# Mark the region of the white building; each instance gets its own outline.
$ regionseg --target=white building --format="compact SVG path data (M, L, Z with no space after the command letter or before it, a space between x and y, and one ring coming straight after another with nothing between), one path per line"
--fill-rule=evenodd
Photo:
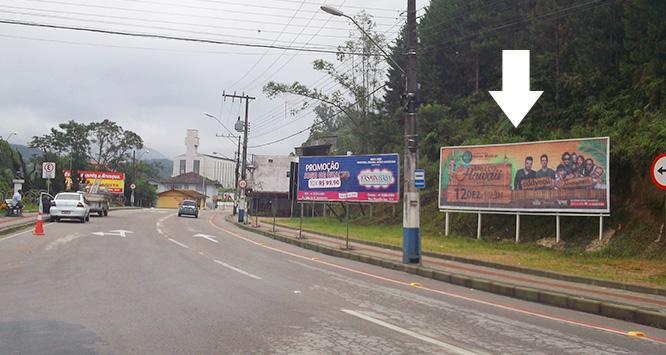
M249 177L253 193L262 193L285 194L289 193L290 171L290 164L293 162L298 162L298 157L294 156L258 155L254 155L252 164L254 169L250 170Z
M236 162L231 159L216 155L208 154L203 154L198 152L199 140L197 129L188 129L185 140L186 152L173 158L173 166L172 177L182 175L190 172L204 176L209 179L219 182L222 188L227 189L231 189L235 188L235 170Z

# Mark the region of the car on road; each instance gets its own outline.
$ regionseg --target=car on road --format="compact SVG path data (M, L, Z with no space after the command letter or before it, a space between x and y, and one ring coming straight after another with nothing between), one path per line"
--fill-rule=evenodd
M50 211L50 219L57 222L63 219L78 219L82 224L90 220L90 207L88 202L82 193L70 192L65 192L63 193L58 193L51 202Z
M199 210L197 202L192 200L184 200L179 204L178 215L179 217L185 215L190 215L196 217L194 218L198 218L198 216Z

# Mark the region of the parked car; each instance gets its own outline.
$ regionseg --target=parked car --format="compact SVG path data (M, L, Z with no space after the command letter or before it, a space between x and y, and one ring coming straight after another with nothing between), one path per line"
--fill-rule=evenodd
M88 202L82 193L67 192L65 193L58 193L51 202L50 211L50 219L57 222L63 219L78 219L82 224L90 220L90 207Z
M178 215L179 217L183 215L191 215L195 217L195 218L199 218L198 217L199 210L197 202L192 200L184 200L179 204Z

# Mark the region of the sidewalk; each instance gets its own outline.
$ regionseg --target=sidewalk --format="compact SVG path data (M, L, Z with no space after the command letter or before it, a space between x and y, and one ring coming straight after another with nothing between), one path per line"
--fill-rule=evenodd
M582 283L559 280L546 277L454 261L424 255L420 266L408 267L402 264L402 251L350 241L351 251L346 252L341 250L345 245L345 240L304 231L302 235L304 239L298 239L298 230L276 225L276 235L272 231L272 223L260 223L259 228L255 228L253 220L251 225L246 225L241 227L287 242L311 249L327 249L319 251L332 255L340 256L415 273L424 276L465 286L521 299L558 306L659 327L666 329L666 293L656 290L661 295L596 286Z
M20 217L6 217L4 214L0 215L0 234L5 234L9 232L35 224L37 219L37 212L26 212ZM43 217L46 222L48 219L48 215L44 215Z

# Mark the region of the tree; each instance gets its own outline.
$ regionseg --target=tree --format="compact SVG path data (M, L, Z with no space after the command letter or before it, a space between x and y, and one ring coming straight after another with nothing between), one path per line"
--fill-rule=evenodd
M118 168L120 162L130 158L129 152L134 149L141 149L143 146L143 142L140 136L130 130L125 130L114 122L106 119L101 122L94 122L88 125L90 134L91 150L89 154L90 157L100 169Z
M372 41L382 46L386 43L383 34L375 32L375 25L370 16L362 12L353 18L372 38L370 39L360 31L350 32L350 39L338 47L337 61L344 65L345 63L351 67L343 69L330 62L320 59L314 61L313 68L330 76L340 88L329 92L324 92L315 88L310 88L298 82L290 84L270 82L265 85L263 90L270 98L283 94L295 95L318 101L318 109L314 110L316 118L310 138L323 135L337 135L341 144L340 149L364 152L372 150L369 137L377 134L374 120L369 118L379 109L379 102L375 96L383 86L381 82L381 66L384 62L381 52ZM308 101L296 111L307 109L309 105ZM361 55L348 53L363 53Z

